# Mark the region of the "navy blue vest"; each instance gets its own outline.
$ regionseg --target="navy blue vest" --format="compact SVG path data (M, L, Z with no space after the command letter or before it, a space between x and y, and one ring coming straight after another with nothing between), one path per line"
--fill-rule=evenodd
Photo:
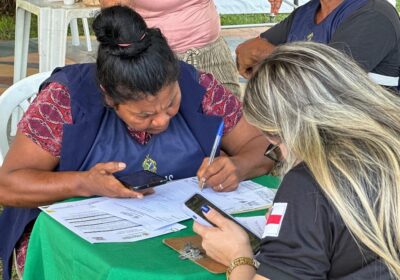
M72 65L56 69L50 78L41 85L56 81L68 87L71 98L71 111L74 123L63 127L63 141L59 165L57 170L62 171L88 170L98 162L113 161L122 161L127 164L127 168L119 173L121 175L144 169L154 171L171 179L178 179L195 175L204 157L210 154L216 133L222 117L203 115L201 103L206 90L198 84L198 73L193 67L185 63L180 63L180 71L179 84L182 96L179 112L170 122L168 129L159 135L154 135L146 145L139 144L129 135L126 125L117 116L113 110L104 106L103 99L96 81L95 64L84 64ZM10 279L10 260L12 251L27 225L37 217L39 210L30 208L5 208L0 218L0 255L3 260L4 272L3 279Z
M290 31L287 38L287 42L304 41L310 41L328 44L330 41L338 26L351 14L367 3L367 0L345 0L334 10L319 24L315 24L315 16L320 6L320 0L311 0L310 2L298 8L294 16Z

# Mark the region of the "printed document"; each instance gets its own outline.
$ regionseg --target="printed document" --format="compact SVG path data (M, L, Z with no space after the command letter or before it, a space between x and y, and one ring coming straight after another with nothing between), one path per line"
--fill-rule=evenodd
M120 199L110 198L100 203L96 204L96 208L108 213L141 225L150 230L158 229L190 218L182 210L182 206L185 201L194 194L199 192L198 181L196 177L173 181L161 186L155 188L155 193L144 197L142 200L134 199ZM272 203L275 193L274 191L251 181L241 182L237 190L230 192L216 192L209 188L205 188L201 194L221 209L231 214L235 213L252 211L269 207Z
M190 218L182 209L184 202L199 190L197 178L193 177L185 179L173 181L155 188L155 193L146 196L142 199L118 199L101 197L71 202L66 202L40 207L40 209L79 236L91 243L120 242L131 242L153 237L183 229L185 226L177 223ZM272 190L251 181L241 182L237 190L230 192L216 192L209 188L205 188L201 194L220 208L229 214L256 210L266 208L271 205L275 194ZM265 222L265 218L248 218L247 226L258 232Z
M150 230L139 224L118 217L100 210L95 207L95 205L102 202L108 198L94 198L71 202L58 203L48 206L39 207L40 209L77 235L91 243L120 242L131 242L149 238L180 230L187 227L180 224L174 224L155 230Z

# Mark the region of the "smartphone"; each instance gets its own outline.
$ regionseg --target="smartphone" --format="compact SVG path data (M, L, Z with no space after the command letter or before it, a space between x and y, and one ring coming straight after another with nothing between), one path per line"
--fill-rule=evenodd
M226 218L232 221L238 225L245 230L248 235L250 240L250 244L252 248L254 253L256 253L259 251L261 239L254 233L243 225L233 217L220 209L215 205L200 194L196 193L191 197L184 203L185 207L185 212L187 212L190 216L192 218L196 221L204 225L215 226L212 222L208 221L204 215L201 209L202 205L207 205L214 209Z
M164 177L155 173L145 170L140 170L142 171L135 172L131 174L123 176L117 178L123 185L135 191L142 190L164 184L167 182L167 179Z

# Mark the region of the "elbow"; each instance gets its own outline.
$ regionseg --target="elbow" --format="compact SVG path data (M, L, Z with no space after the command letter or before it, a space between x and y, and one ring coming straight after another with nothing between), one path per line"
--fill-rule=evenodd
M6 172L3 167L0 167L0 205L7 206L14 206L18 204L18 200L15 198L15 194L12 193L12 184L10 178L12 175L11 176L10 172Z

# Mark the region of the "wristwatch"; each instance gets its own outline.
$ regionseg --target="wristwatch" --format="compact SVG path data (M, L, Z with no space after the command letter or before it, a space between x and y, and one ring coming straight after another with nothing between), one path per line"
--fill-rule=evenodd
M230 278L231 273L237 266L244 265L249 265L255 268L256 270L259 266L259 262L253 258L247 257L238 257L231 262L226 272L226 279L229 280Z

